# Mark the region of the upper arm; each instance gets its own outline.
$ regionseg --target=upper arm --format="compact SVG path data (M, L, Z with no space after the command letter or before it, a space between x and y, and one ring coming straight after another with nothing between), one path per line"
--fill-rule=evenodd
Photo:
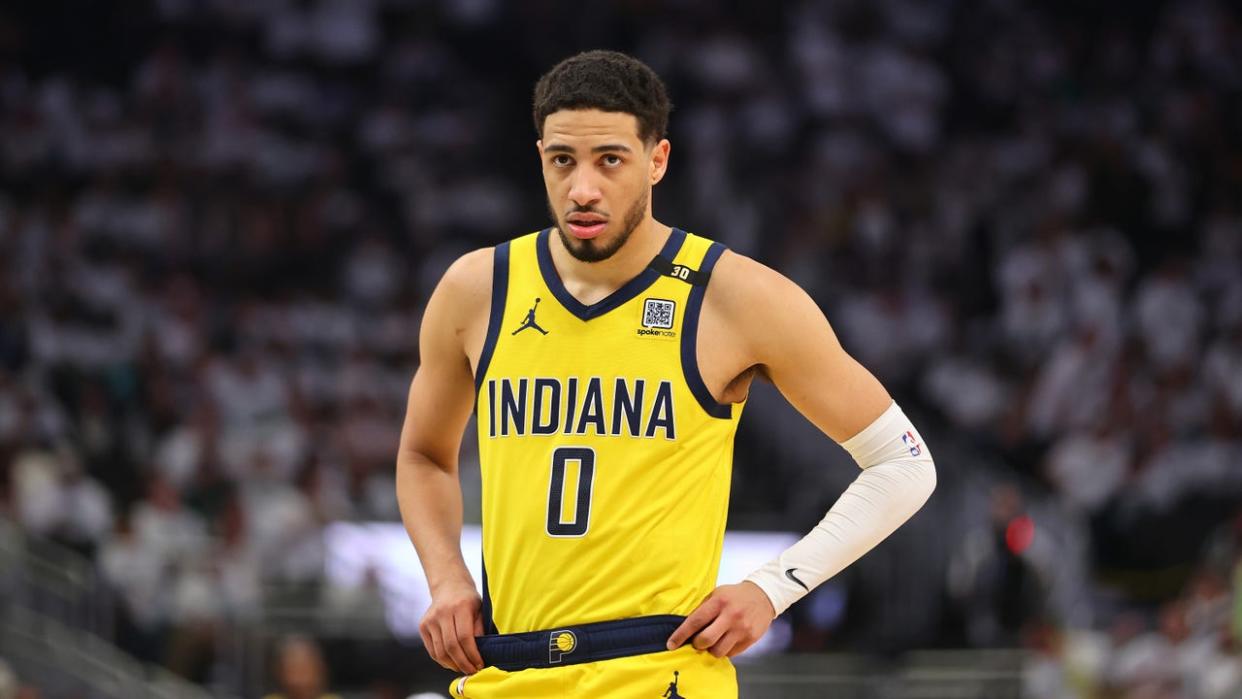
M492 248L467 253L451 265L437 286L426 306L419 332L419 365L410 387L400 446L401 456L413 453L427 458L446 469L455 470L462 436L476 400L471 357L477 361L477 349L473 345L480 344L489 313L492 276Z
M718 263L709 286L708 300L718 304L751 365L757 365L797 410L833 440L843 442L867 427L890 406L892 399L879 380L844 350L823 313L807 293L786 277L756 261L734 253L726 253Z

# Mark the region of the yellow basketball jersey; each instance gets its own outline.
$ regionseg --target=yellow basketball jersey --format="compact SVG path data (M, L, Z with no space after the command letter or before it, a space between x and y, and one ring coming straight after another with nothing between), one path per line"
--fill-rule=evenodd
M724 246L676 229L650 267L608 297L592 305L580 304L565 288L552 264L549 229L501 244L495 248L492 308L485 344L476 373L478 433L482 476L484 611L488 633L510 633L653 614L688 614L715 586L727 514L734 435L743 405L717 404L703 382L696 363L698 318L709 274Z

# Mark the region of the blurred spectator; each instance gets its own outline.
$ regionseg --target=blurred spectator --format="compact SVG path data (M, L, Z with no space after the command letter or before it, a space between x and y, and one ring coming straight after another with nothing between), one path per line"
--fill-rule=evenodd
M147 497L134 506L132 514L132 526L138 540L162 561L175 563L195 559L206 545L206 528L203 521L198 515L184 507L180 494L162 477L154 475L148 483Z
M36 687L22 683L17 675L5 660L0 657L0 699L39 699L42 695Z
M103 577L119 595L118 624L118 640L125 649L142 659L154 659L168 620L167 570L171 567L157 549L140 540L133 527L131 516L121 515L113 533L100 549L98 561Z
M2 659L0 659L0 699L17 699L19 689L17 677L9 665Z
M1199 337L1201 321L1200 302L1192 289L1184 261L1174 259L1167 262L1151 277L1143 282L1136 291L1134 309L1136 330L1142 341L1154 369L1159 371L1186 364L1199 355Z
M950 595L960 604L967 640L975 646L1015 646L1028 620L1038 618L1044 613L1050 589L1055 554L1045 535L1037 535L1035 522L1026 511L1020 492L1014 485L1004 484L994 488L990 496L991 508L988 524L969 533L950 561L948 587Z
M1047 464L1047 474L1067 504L1092 513L1114 498L1127 479L1133 458L1132 447L1116 416L1107 414L1096 418L1096 425L1089 430L1082 430L1065 435L1050 449Z
M325 666L318 645L310 639L302 637L291 637L283 640L277 652L276 663L276 677L279 690L275 693L267 695L265 699L339 699L338 695L327 692L328 679Z

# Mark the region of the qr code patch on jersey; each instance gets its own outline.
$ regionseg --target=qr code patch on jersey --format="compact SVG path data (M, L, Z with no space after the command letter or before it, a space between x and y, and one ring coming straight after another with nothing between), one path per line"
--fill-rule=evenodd
M650 328L670 329L673 327L675 308L675 301L661 299L649 298L645 300L642 326Z

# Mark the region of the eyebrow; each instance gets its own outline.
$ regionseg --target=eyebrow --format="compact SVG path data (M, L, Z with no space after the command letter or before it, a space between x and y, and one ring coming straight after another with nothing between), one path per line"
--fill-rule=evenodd
M628 153L632 152L631 148L623 144L602 144L591 149L591 153L598 153L618 151ZM544 148L545 152L562 152L572 154L576 152L574 148L566 144L551 144Z

